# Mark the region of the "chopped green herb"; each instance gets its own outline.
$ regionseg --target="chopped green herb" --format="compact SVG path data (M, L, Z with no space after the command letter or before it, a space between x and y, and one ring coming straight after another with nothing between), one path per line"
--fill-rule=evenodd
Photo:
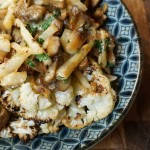
M58 18L61 14L61 13L60 9L55 9L53 12L54 15L52 15L56 18Z
M27 26L26 27L29 32L34 36L36 33L38 29L38 27L34 27L33 25L27 24Z
M66 85L69 81L70 80L66 79L62 81L65 83Z
M40 26L43 30L45 30L50 26L52 22L55 18L53 14L52 16L51 16L44 20Z
M35 58L40 62L44 61L45 60L49 59L49 56L45 53L41 54L39 54L35 55Z
M57 76L57 79L60 80L65 80L63 77L59 76Z
M32 68L34 68L36 66L34 62L31 60L29 59L25 62Z
M108 61L106 67L113 67L115 65L113 64Z
M111 40L110 42L110 38L106 38L105 40L96 40L98 39L94 40L94 44L97 49L98 49L101 54L102 52L102 51L106 49L110 44Z
M53 15L49 17L42 22L40 26L42 30L46 30L51 24L53 20L57 18L61 15L61 11L58 9L57 9L53 11Z
M110 38L107 37L105 41L106 45L106 47L110 47L109 46L111 42Z
M43 44L44 40L42 38L38 38L38 43Z
M95 41L94 39L94 44L97 49L98 49L101 54L103 49L102 45L102 41L96 39Z

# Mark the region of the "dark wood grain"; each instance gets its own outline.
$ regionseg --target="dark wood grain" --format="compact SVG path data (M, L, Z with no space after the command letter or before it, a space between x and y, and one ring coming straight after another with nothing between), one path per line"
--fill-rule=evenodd
M150 0L123 0L124 4L125 3L133 17L135 21L140 35L142 45L143 61L144 59L143 68L143 76L140 88L138 94L138 95L130 111L126 117L122 122L108 137L98 144L91 149L92 150L150 150Z

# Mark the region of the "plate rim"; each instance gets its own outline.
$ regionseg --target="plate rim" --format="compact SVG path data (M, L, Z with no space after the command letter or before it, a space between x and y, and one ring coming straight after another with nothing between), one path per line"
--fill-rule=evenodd
M144 59L143 54L143 47L141 43L142 43L141 37L139 33L139 31L137 27L137 25L134 18L133 17L132 13L130 11L125 3L121 0L119 0L122 5L124 6L132 20L133 24L133 25L135 28L138 39L137 37L137 41L139 45L139 69L138 73L139 72L137 77L136 86L134 87L135 91L131 96L130 100L127 106L123 112L114 124L109 127L108 130L105 131L104 135L100 136L96 139L91 142L90 142L83 147L78 149L79 150L88 150L103 140L114 131L123 120L131 108L136 98L139 91L139 90L141 83L141 82L143 78L143 62L144 64L143 57ZM12 146L11 148L13 148Z
M143 76L143 61L144 63L143 59L144 55L143 56L143 52L142 48L143 49L141 37L136 23L134 18L131 12L128 8L126 4L121 0L120 1L127 11L132 20L134 27L135 27L138 39L140 55L139 56L139 63L140 61L139 68L140 66L139 71L139 73L137 78L137 82L135 87L135 91L132 95L130 99L130 101L128 105L123 112L116 122L111 126L108 129L105 134L101 137L99 137L95 140L91 142L85 146L77 150L88 150L103 140L114 131L123 120L128 113L132 106L136 98L139 91L139 90Z

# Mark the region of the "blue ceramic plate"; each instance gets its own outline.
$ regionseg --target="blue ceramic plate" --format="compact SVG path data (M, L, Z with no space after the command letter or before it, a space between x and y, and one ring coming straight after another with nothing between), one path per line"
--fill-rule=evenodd
M108 19L107 23L105 27L109 30L110 33L116 37L117 46L116 49L116 53L117 61L116 65L113 69L113 74L117 75L119 79L119 83L118 100L114 110L108 117L80 130L72 130L65 127L58 133L46 135L42 135L27 143L28 144L23 144L18 138L14 139L0 139L0 150L32 150L74 150L85 149L90 147L100 141L114 129L126 114L130 108L133 102L138 89L139 81L141 77L141 55L139 39L134 23L133 19L124 5L120 0L103 0L103 2L107 2L109 5L107 16L108 14Z

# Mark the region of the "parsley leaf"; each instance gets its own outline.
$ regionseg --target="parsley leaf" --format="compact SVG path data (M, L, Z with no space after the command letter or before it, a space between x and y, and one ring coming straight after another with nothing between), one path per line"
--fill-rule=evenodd
M106 47L110 47L108 46L112 43L111 42L110 38L107 37L105 41L106 45Z
M58 9L57 9L53 11L53 15L52 15L43 21L40 26L42 30L46 30L51 24L53 20L57 18L61 15L61 11Z
M34 62L31 60L29 59L25 62L32 68L34 68L36 66Z
M45 39L39 38L38 37L38 41L37 39L38 43L43 44L44 40Z
M40 26L43 30L45 30L50 26L52 22L55 18L53 15L44 20Z
M57 76L57 79L60 80L65 80L63 77L59 76Z
M106 67L113 67L115 65L113 64L108 61Z
M102 51L106 49L108 47L109 47L111 40L110 42L110 38L107 38L103 40L99 40L95 39L94 42L95 47L99 50L100 53L102 53Z
M49 56L47 54L43 53L44 54L39 54L35 55L35 58L40 62L44 61L45 60L49 59Z
M102 45L102 41L100 40L96 40L98 39L94 40L94 44L97 49L98 49L101 54L103 49Z
M60 9L55 9L53 12L54 15L52 15L56 18L58 18L61 14L61 13Z
M33 25L27 24L27 26L26 27L29 32L34 36L36 33L38 29L38 27L34 27Z
M66 79L62 81L66 84L68 84L69 80L67 79Z

